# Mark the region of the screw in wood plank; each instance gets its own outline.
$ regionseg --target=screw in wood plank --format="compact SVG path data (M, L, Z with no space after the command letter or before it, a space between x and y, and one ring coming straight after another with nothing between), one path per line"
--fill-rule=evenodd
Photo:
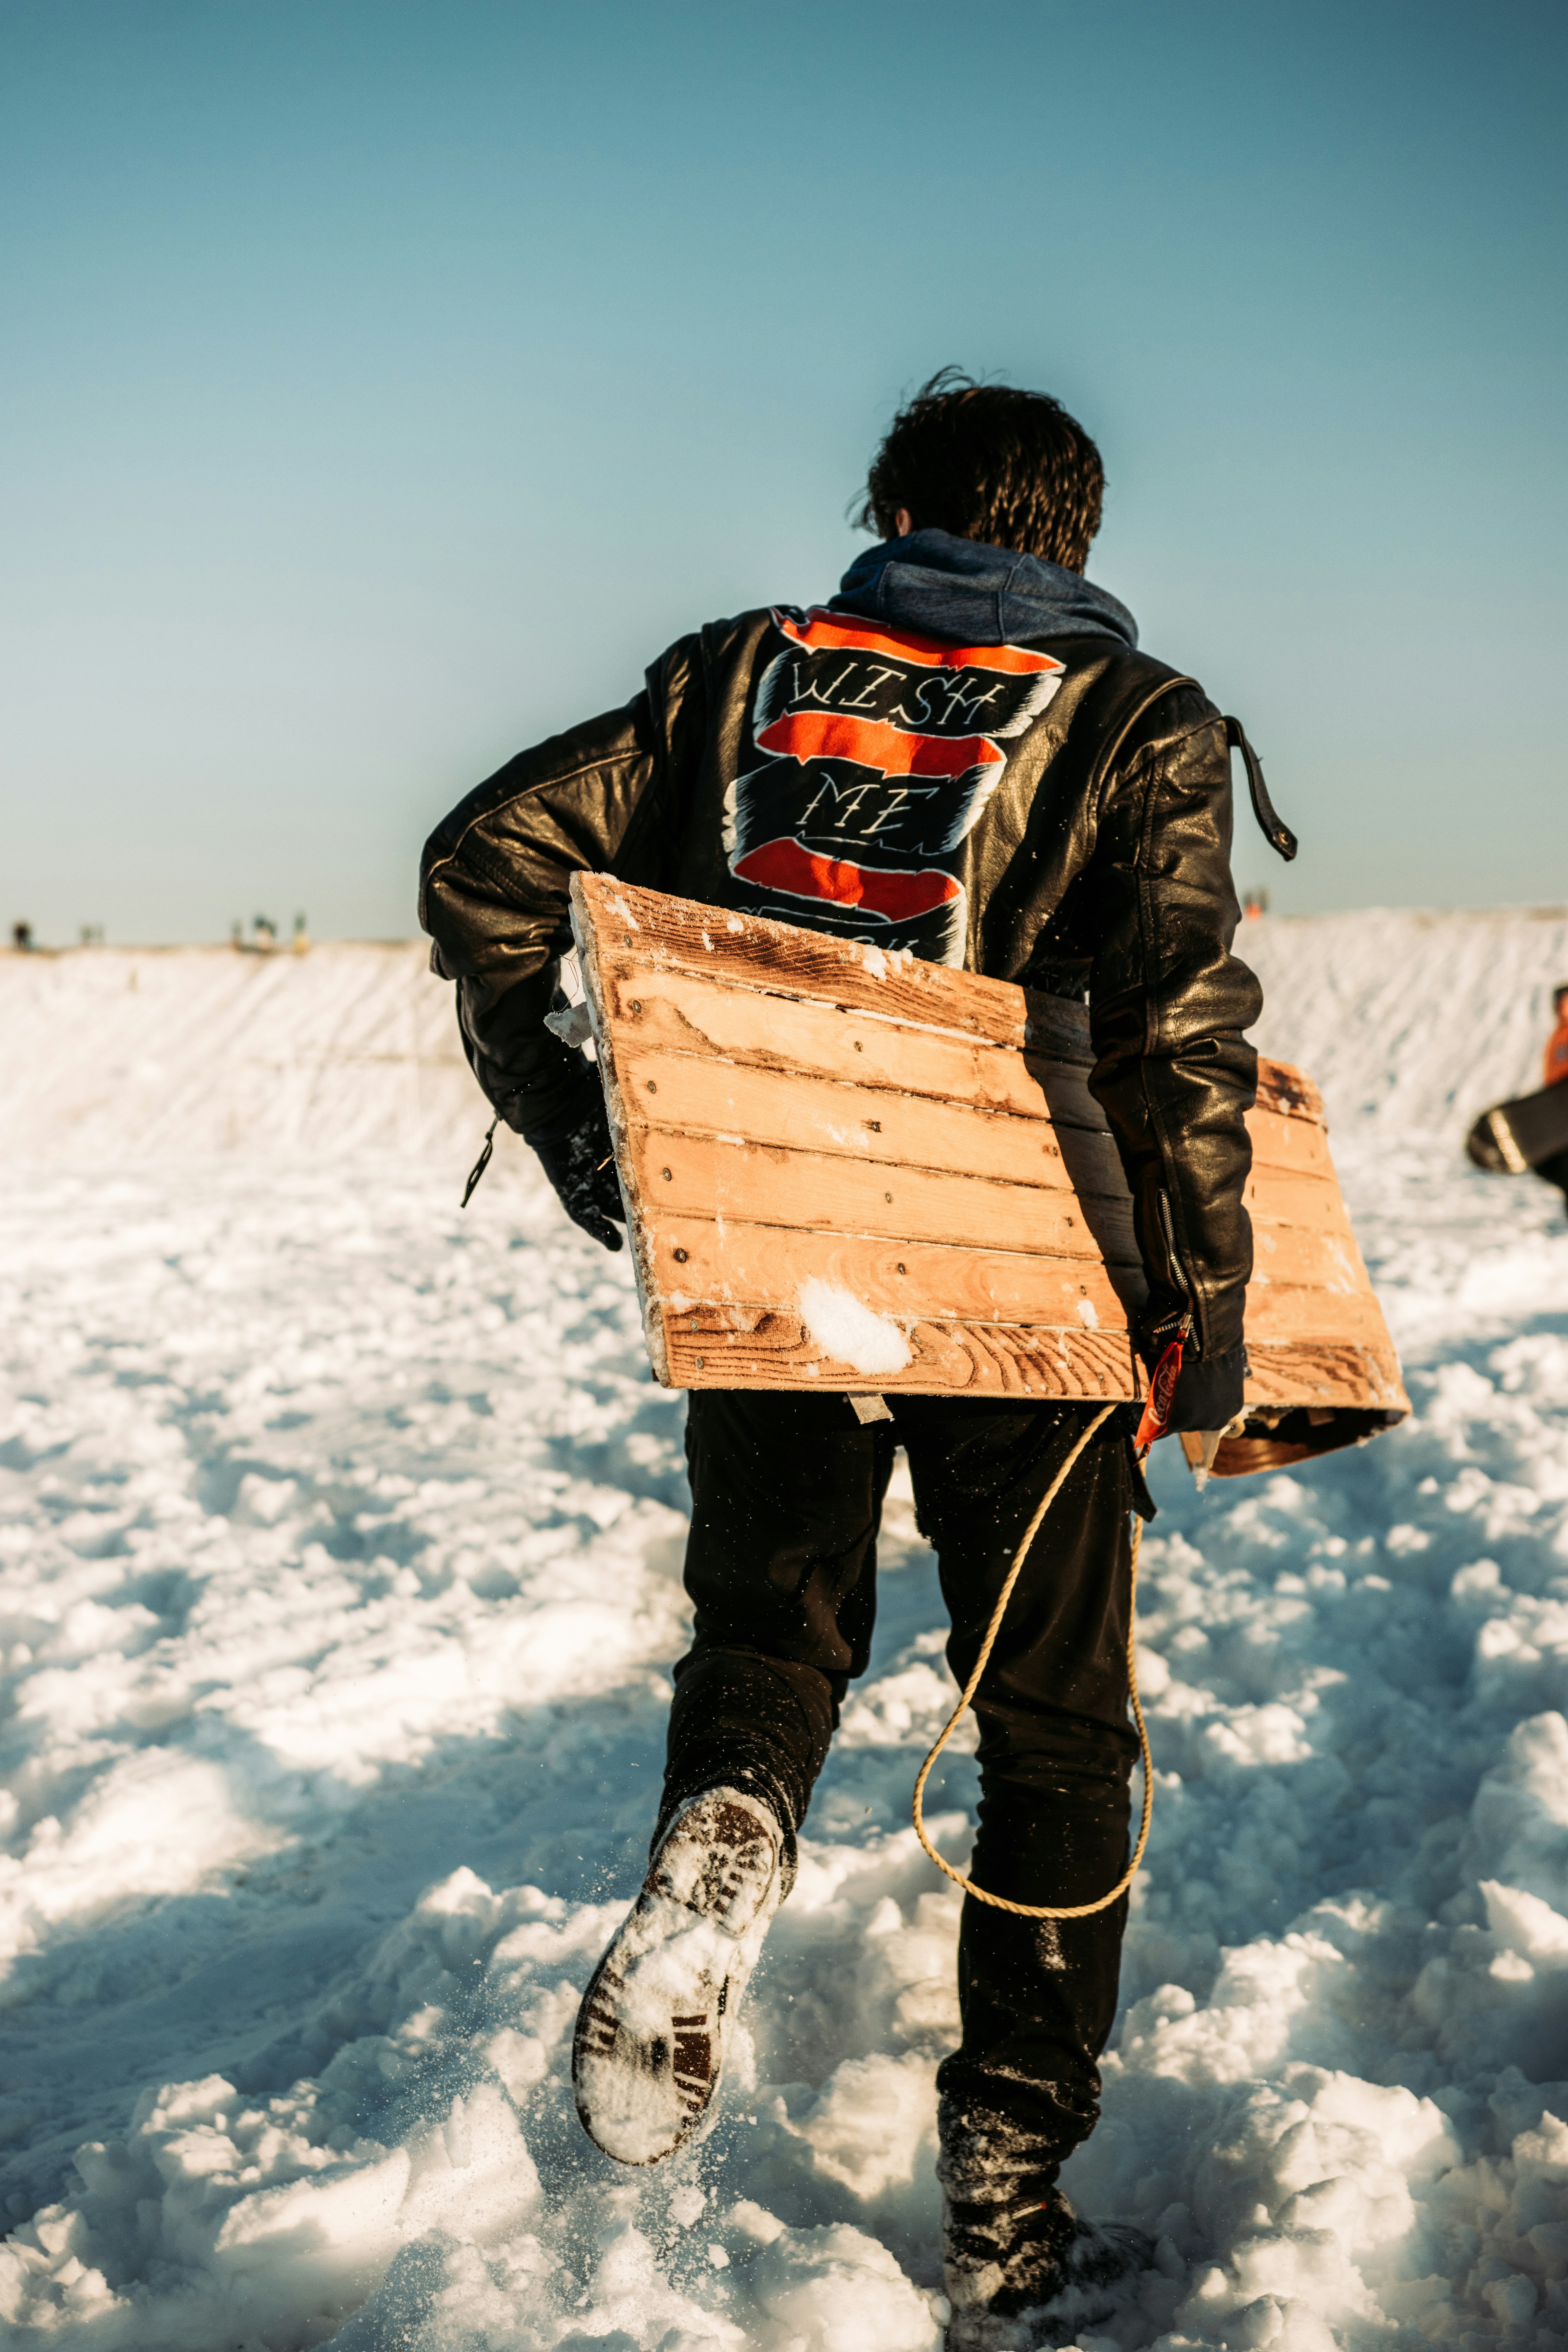
M672 1171L668 1166L661 1171L663 1181L672 1181Z
M686 1263L688 1258L688 1252L684 1247L677 1246L673 1253L675 1260L679 1263Z
M868 1120L868 1127L870 1131L878 1133L881 1132L881 1124L879 1120Z
M650 1080L647 1082L647 1090L651 1094L656 1094L658 1090L657 1082Z
M891 1192L886 1192L884 1197L887 1203L891 1205L892 1198Z
M907 1271L906 1265L902 1262L899 1262L896 1269L900 1275L905 1275Z
M629 1010L633 1014L640 1013L642 1008L640 1000L631 1000L629 1003Z
M704 1369L705 1360L702 1356L699 1355L694 1360L697 1370L700 1370Z
M854 1049L858 1052L863 1051L863 1046L860 1041L854 1041Z

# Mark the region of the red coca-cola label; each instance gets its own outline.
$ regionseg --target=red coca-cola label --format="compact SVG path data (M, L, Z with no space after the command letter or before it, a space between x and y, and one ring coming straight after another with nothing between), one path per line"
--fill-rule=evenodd
M1180 1335L1168 1345L1154 1368L1149 1393L1135 1438L1135 1447L1141 1454L1167 1433L1183 1359L1184 1338Z

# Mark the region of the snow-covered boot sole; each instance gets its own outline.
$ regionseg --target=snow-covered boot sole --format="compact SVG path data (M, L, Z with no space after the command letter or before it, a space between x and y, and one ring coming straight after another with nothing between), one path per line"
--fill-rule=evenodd
M1098 2225L1079 2220L1048 2276L1041 2280L1039 2299L1019 2309L1017 2293L995 2294L1002 2281L999 2268L988 2280L985 2271L955 2273L950 2265L945 2281L952 2311L945 2339L946 2352L1049 2352L1049 2347L1069 2346L1105 2325L1137 2296L1142 2273L1153 2264L1154 2250L1151 2241L1136 2228L1124 2224ZM1013 2307L999 2311L998 2301Z
M643 1890L592 1978L578 2014L573 2053L574 2090L583 2128L605 2153L625 2165L649 2166L668 2158L697 2130L710 2112L744 1988L783 1893L783 1836L773 1812L760 1800L728 1788L704 1790L676 1813L653 1858Z

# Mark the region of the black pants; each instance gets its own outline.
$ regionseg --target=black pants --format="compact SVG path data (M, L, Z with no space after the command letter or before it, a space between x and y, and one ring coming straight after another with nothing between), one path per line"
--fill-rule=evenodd
M859 1425L843 1395L698 1391L691 1395L687 1443L694 1506L685 1578L695 1609L695 1643L676 1670L662 1822L684 1798L720 1782L751 1789L770 1801L791 1838L805 1817L849 1679L867 1668L875 1618L875 1538L897 1445L907 1451L921 1531L936 1550L952 1629L947 1657L961 1685L973 1669L996 1599L1031 1514L1096 1408L933 1398L897 1400L894 1422ZM1116 1413L1089 1443L1036 1538L976 1698L982 1793L971 1875L990 1890L1023 1903L1074 1906L1108 1891L1127 1867L1129 1776L1138 1747L1128 1719L1126 1666L1131 1507L1151 1508L1131 1453L1131 1413ZM959 1959L963 2042L938 2073L947 2162L978 2134L996 2158L1005 2140L1020 2199L1048 2189L1059 2163L1098 2119L1099 2056L1114 2019L1125 1900L1085 1921L1028 1922L964 1899Z

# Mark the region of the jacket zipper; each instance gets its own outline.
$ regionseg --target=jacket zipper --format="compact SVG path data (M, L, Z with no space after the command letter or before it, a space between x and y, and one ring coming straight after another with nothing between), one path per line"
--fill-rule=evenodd
M1150 1389L1134 1438L1134 1449L1141 1459L1168 1429L1185 1346L1193 1327L1192 1290L1174 1244L1173 1220L1168 1192L1162 1188L1157 1197L1168 1262L1173 1283L1188 1302L1177 1331L1164 1348L1151 1372Z
M1167 1253L1168 1265L1173 1279L1173 1285L1184 1296L1187 1303L1179 1335L1184 1341L1192 1332L1194 1322L1193 1290L1175 1244L1173 1228L1173 1217L1168 1191L1162 1189L1157 1195L1160 1217Z

